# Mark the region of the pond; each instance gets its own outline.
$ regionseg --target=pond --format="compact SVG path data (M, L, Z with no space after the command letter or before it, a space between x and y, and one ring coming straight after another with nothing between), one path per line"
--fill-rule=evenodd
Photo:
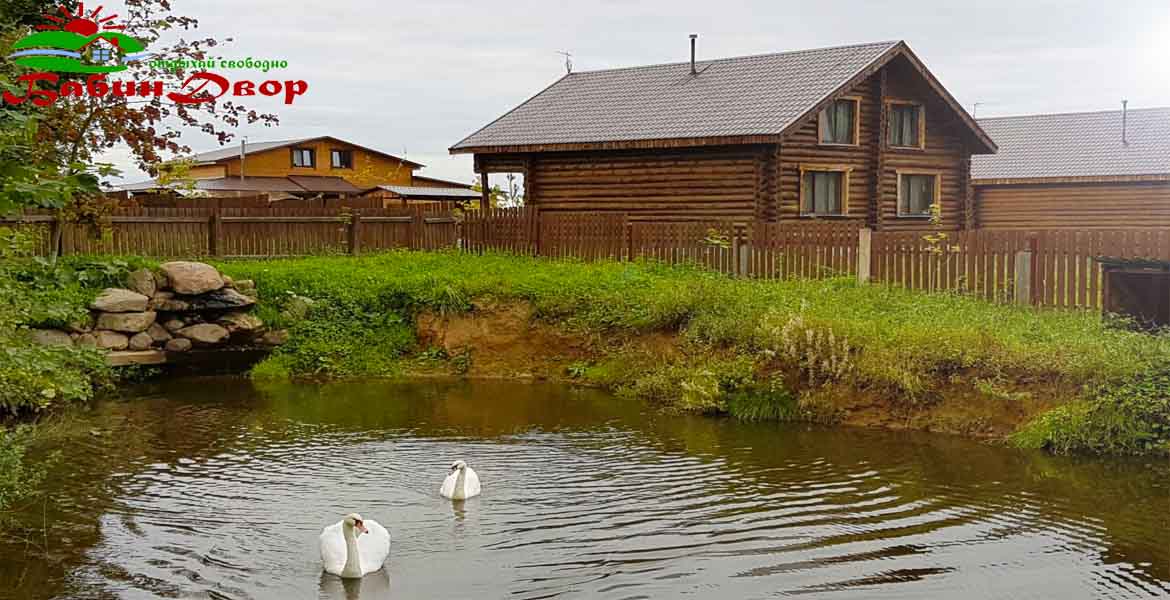
M18 515L25 527L0 544L0 596L19 598L672 598L754 598L807 595L832 598L1141 598L1170 596L1170 468L1165 461L1075 460L1017 451L949 436L775 424L748 424L717 418L673 416L601 392L549 384L437 381L404 383L258 384L236 378L172 380L127 392L121 399L102 402L59 426L63 459L53 468L50 498ZM350 583L322 574L316 543L319 530L352 510L384 524L394 537L386 571ZM473 465L484 481L483 495L460 504L442 499L437 491L450 463L458 457Z

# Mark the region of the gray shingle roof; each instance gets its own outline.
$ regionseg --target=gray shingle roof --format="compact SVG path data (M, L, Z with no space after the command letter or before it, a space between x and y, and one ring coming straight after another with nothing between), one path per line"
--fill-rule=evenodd
M1128 110L1127 121L1127 145L1122 145L1122 111L1057 114L1045 114L977 119L979 123L999 146L998 154L973 157L972 176L976 179L1038 178L1049 177L1124 176L1170 174L1170 107Z
M691 76L689 62L576 73L567 75L524 103L453 146L452 150L479 147L777 134L900 42L892 41L865 44L705 61L698 62L699 76Z
M377 188L389 191L405 197L444 197L479 198L482 194L466 187L411 186L389 185L379 185Z
M216 150L195 154L190 158L197 163L213 163L224 159L235 158L239 156L240 149L239 144L236 144ZM244 145L248 154L257 153L276 148L298 144L313 138L303 138L301 139L265 142L249 142Z

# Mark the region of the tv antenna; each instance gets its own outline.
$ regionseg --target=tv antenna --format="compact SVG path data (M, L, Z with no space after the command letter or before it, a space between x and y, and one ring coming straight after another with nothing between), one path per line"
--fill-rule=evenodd
M568 51L557 51L556 53L561 55L565 57L565 62L566 74L572 74L572 54Z

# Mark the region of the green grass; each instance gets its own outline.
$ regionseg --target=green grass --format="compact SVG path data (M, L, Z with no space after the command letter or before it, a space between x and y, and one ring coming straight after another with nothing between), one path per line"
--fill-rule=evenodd
M995 305L958 295L922 293L878 285L861 286L848 279L768 281L739 280L696 269L649 263L584 263L495 255L393 252L362 257L329 257L223 263L220 267L234 277L256 279L268 318L281 325L280 300L296 293L320 301L308 319L288 323L294 340L257 369L257 374L287 376L395 374L403 357L420 351L412 336L413 318L419 311L458 312L470 310L474 302L524 301L533 305L535 318L607 340L663 330L680 334L691 352L672 364L651 364L643 357L617 354L593 364L573 366L573 377L599 383L628 394L700 412L733 412L748 418L789 418L800 413L791 392L758 393L777 368L787 369L804 387L843 382L861 389L878 389L917 402L929 402L942 384L956 379L1041 384L1088 390L1082 401L1092 404L1107 391L1164 371L1170 363L1170 339L1108 327L1096 314ZM1036 427L1025 444L1064 451L1095 450L1092 444L1056 441ZM1084 419L1072 418L1076 426L1088 427Z

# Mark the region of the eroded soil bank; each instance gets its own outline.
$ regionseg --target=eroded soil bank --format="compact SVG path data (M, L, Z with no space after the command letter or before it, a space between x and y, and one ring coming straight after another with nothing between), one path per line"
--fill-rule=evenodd
M476 304L471 312L450 314L422 313L417 317L417 334L421 347L440 351L448 360L413 363L408 372L413 375L451 375L467 377L548 380L603 387L634 396L640 395L633 379L670 366L700 370L714 362L731 359L733 350L695 346L683 334L663 332L601 336L538 320L530 304L522 302ZM795 397L797 412L788 418L875 428L924 430L995 439L1010 435L1030 420L1076 394L1075 387L1052 382L1022 380L987 383L974 373L956 372L921 397L908 397L895 391L840 382L818 382L802 375L799 368L780 359L752 365L753 377L763 380L778 376ZM622 375L616 376L609 371L615 361L623 362Z

